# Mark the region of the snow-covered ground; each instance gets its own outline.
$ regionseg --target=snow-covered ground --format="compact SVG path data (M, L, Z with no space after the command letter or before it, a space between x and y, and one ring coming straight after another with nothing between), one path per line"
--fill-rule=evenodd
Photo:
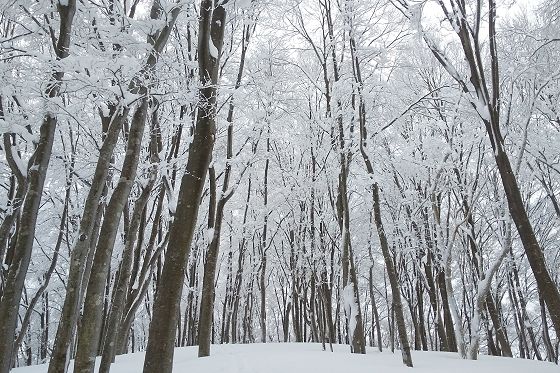
M272 343L268 344L232 345L222 345L212 346L212 357L197 358L197 347L178 348L175 352L174 372L181 373L398 373L402 372L415 373L559 373L560 368L552 363L529 360L481 356L478 361L461 360L457 354L438 352L413 352L414 368L407 368L402 364L400 353L382 352L369 348L366 355L350 354L348 346L334 346L334 353L322 351L321 344ZM117 357L115 365L111 369L111 373L142 373L143 353L136 353ZM41 365L15 369L12 373L46 373L47 365Z

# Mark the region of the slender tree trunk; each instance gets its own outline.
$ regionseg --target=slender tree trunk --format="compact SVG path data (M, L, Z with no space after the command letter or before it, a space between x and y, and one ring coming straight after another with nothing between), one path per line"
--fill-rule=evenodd
M428 350L428 344L426 334L426 330L424 320L424 309L423 290L423 286L420 279L417 278L415 286L417 294L417 298L418 318L420 338L421 343L423 352ZM417 275L418 277L418 272Z
M40 128L39 141L28 165L27 186L21 211L19 227L17 233L14 254L5 282L5 288L0 304L0 335L4 336L0 340L0 373L7 373L12 366L12 352L19 311L19 306L25 279L30 262L34 239L38 213L47 171L51 156L57 122L57 118L55 114L49 112L44 117ZM76 0L68 0L65 4L57 2L57 9L60 19L60 28L59 35L54 51L58 60L68 57L73 22L76 9ZM58 71L53 73L46 92L49 98L59 97L64 71Z
M13 356L16 356L18 350L28 329L34 309L39 300L43 298L43 294L47 288L51 277L55 270L60 250L63 240L65 230L65 226L67 226L67 221L70 198L71 187L73 178L72 175L74 161L72 160L66 186L65 201L59 225L59 232L53 253L50 266L43 277L43 282L35 294L28 306L20 328L19 333L14 343Z
M39 363L44 363L47 358L48 353L49 335L50 310L49 305L49 294L46 290L42 295L42 311L40 317L41 335L40 339L39 358Z
M0 280L1 281L4 274L4 270L3 265L10 239L10 234L18 219L22 204L27 182L26 177L19 168L15 160L18 155L13 153L14 149L12 142L13 135L5 132L2 136L6 160L12 172L10 192L8 196L9 204L11 211L5 215L0 227L0 264L2 268L0 268ZM0 94L0 117L5 117L2 101L2 97ZM2 282L0 282L0 299L2 298L3 286Z
M437 332L440 343L440 349L443 351L450 351L448 344L448 339L446 331L445 332L444 322L441 316L441 313L438 306L436 288L432 270L432 253L428 251L427 255L427 259L426 263L424 267L426 278L428 285L428 294L431 307L434 314L434 321L436 324Z
M198 338L199 344L198 357L210 356L210 345L212 334L215 293L215 276L217 265L224 214L224 209L227 202L232 197L237 185L229 186L232 168L231 161L233 157L233 119L235 106L233 97L230 99L227 120L227 144L226 165L220 198L215 209L215 217L213 217L215 203L210 203L209 226L213 233L206 257L203 278L203 284L200 309L199 332ZM250 35L249 26L243 27L243 33L241 57L235 87L237 90L240 86L245 62L245 57L248 45ZM211 177L210 180L213 185L211 195L215 199L215 177Z
M265 161L264 178L264 203L263 201L264 216L263 229L259 247L259 251L261 258L261 264L259 274L260 304L260 320L259 320L261 331L261 342L265 344L267 336L266 313L266 282L267 258L266 254L268 222L268 183L269 161L268 154L270 151L270 133L267 139L267 157Z
M547 354L547 360L554 363L558 364L558 355L552 344L549 333L548 321L546 315L546 309L545 304L543 299L539 295L539 300L541 312L542 328L541 326L542 331L542 335L546 350Z
M198 342L199 347L198 352L199 357L210 356L210 347L212 336L213 315L215 294L214 289L220 238L223 220L224 208L228 199L220 198L217 208L215 226L214 224L212 239L208 249L204 269L203 282L200 311Z
M403 309L398 279L398 275L390 251L381 216L381 210L378 184L375 181L372 186L373 211L373 215L386 267L392 294L392 305L401 347L401 351L404 364L409 367L413 366L410 348L407 335ZM362 80L359 59L357 54L355 41L351 35L350 42L350 46L353 65L354 78L358 84L358 116L360 136L360 151L370 178L374 176L374 169L371 161L366 151L367 140L366 121L366 110L361 91Z
M396 270L391 256L381 217L379 194L377 183L373 183L373 196L374 218L380 241L380 243L383 254L391 288L394 314L396 321L403 360L404 364L410 367L413 366L410 348L406 332L406 327L400 292Z
M506 330L504 327L500 318L500 315L496 307L495 303L491 294L486 295L486 306L489 315L492 321L501 350L502 355L506 357L513 357L510 345L507 338Z
M144 255L144 261L139 273L133 274L139 270L133 268L128 287L125 306L122 319L119 324L116 339L116 354L122 354L126 352L128 338L133 321L137 310L148 289L149 278L151 277L155 263L165 245L165 239L161 240L159 248L154 252L163 209L163 202L165 194L165 190L162 184L156 203L155 215L146 249ZM136 250L139 255L140 247L137 243Z
M382 343L381 331L380 320L377 305L374 294L373 279L373 265L369 272L369 283L370 297L372 308L372 339L374 338L374 334L373 330L375 330L375 334L377 338L378 349L381 353L383 348Z
M245 202L245 208L243 218L242 238L239 246L238 261L234 284L233 302L232 311L230 316L231 320L231 342L236 343L238 339L238 316L239 304L241 297L241 291L245 261L247 219L251 194L251 178L249 175L247 191L247 196Z

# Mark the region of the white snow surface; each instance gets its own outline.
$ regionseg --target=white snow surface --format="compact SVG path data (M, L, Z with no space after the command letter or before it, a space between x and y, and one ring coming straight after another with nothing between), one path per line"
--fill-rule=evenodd
M216 345L212 346L210 357L197 358L197 347L176 348L174 359L174 372L179 373L331 373L371 373L375 372L392 373L519 373L558 373L559 367L551 363L513 358L492 357L480 355L477 361L459 359L458 353L412 351L414 365L412 369L403 365L400 352L385 351L381 353L376 348L368 348L366 355L350 354L348 345L334 345L334 352L330 352L327 344L327 351L322 351L321 344L301 343L270 343L268 344L258 344ZM116 357L116 362L111 369L111 373L142 373L144 353L135 353ZM47 364L14 369L12 373L47 373ZM69 372L72 372L73 361L71 361Z

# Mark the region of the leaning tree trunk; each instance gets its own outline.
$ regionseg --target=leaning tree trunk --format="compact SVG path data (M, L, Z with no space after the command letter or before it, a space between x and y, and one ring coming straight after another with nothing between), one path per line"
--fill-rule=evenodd
M134 253L134 246L136 242L144 212L157 177L157 165L159 162L157 155L160 150L157 146L157 137L159 134L159 129L156 109L152 115L152 123L149 159L151 163L148 182L143 188L141 193L135 203L126 239L126 244L123 252L116 283L116 288L112 302L108 318L108 323L106 328L107 334L102 349L102 356L99 373L109 373L110 366L114 359L116 349L117 333L122 320L126 301L126 297L132 270L132 265Z
M99 212L99 204L105 188L105 183L109 174L113 151L118 139L123 119L129 110L119 106L111 108L112 117L100 151L93 179L84 206L77 239L73 247L70 259L70 264L65 297L57 330L48 370L49 373L55 373L66 372L70 358L70 347L73 341L83 294L82 289L83 280L89 276L88 259L95 234L95 227Z
M401 349L404 364L410 367L413 367L410 348L406 332L406 327L397 274L390 252L381 217L379 194L377 183L373 183L373 198L374 218L379 237L383 255L389 279L392 294L393 308L397 325L397 328Z
M48 167L51 156L57 122L57 116L49 111L45 116L41 125L38 144L30 160L28 167L27 186L21 211L19 227L17 233L14 254L5 283L5 289L0 305L0 369L0 373L7 373L12 365L12 351L19 310L19 305L28 268L30 263L39 208ZM60 28L58 40L55 47L55 53L58 60L68 58L72 26L76 9L76 0L68 0L64 6L62 2L57 2L57 9L60 19ZM50 99L59 97L64 71L55 71L52 76L48 85L46 93Z
M218 79L219 57L222 49L226 14L225 9L220 5L215 8L212 0L202 0L200 9L198 51L199 77L201 84L197 120L191 145L190 144L186 170L181 181L175 217L170 229L169 247L166 253L160 281L165 286L158 287L154 305L153 316L149 330L149 337L143 371L145 373L172 373L174 346L177 322L179 315L183 280L193 234L196 224L200 200L212 154L215 139L216 93L216 86Z
M89 273L88 264L91 253L90 247L94 233L95 218L97 214L99 202L104 188L104 184L107 177L112 156L118 137L122 123L128 115L129 107L120 105L112 108L112 118L101 149L94 176L86 201L79 230L79 237L73 249L71 256L67 291L56 336L48 373L55 373L66 372L69 361L69 353L75 330L82 299L82 283L88 280ZM181 7L175 7L171 13L170 24L163 28L153 40L153 47L141 72L146 73L151 71L157 62L157 56L161 53ZM129 84L128 90L140 93L139 77L137 74ZM156 18L157 11L151 15Z
M136 110L132 120L125 157L119 181L112 195L105 211L105 217L101 226L100 235L103 239L99 240L96 250L90 277L88 283L83 312L81 326L78 332L78 340L76 357L74 365L74 373L93 373L102 328L103 302L106 281L115 240L124 207L133 185L135 179L148 107L148 99L144 98Z
M397 272L390 251L382 220L381 213L379 191L378 183L374 182L372 184L373 210L373 215L389 279L392 295L393 310L397 325L398 336L400 340L403 363L409 367L413 366L410 347L406 332L406 328ZM367 142L366 119L366 110L361 91L362 84L362 79L360 65L355 41L353 35L350 36L350 47L353 65L353 70L354 78L357 84L358 112L358 116L360 136L360 143L359 148L369 176L373 179L374 175L374 170L373 165L366 151Z

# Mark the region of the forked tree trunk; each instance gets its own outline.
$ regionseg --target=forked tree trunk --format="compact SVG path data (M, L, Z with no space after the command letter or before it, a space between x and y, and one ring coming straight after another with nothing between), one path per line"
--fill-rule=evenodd
M105 211L105 217L101 226L100 235L103 239L99 240L95 253L92 269L92 274L89 278L87 289L87 294L85 298L81 326L78 331L78 337L77 352L74 365L74 373L91 373L94 369L102 328L104 291L115 241L124 206L127 201L135 179L148 107L148 99L144 98L140 103L134 114L128 140L126 153L119 181L112 195Z
M157 117L157 109L155 109L152 118L152 123L150 147L150 154L149 158L151 163L149 178L140 195L137 199L135 203L126 239L126 244L124 249L113 296L106 329L107 334L102 349L102 356L99 373L109 373L110 366L114 359L116 349L117 332L123 318L128 287L131 274L134 248L142 220L142 216L148 202L150 194L155 183L157 174L157 165L159 161L157 155L161 149L157 149L157 137L159 133L159 129Z
M233 121L235 105L233 97L230 98L227 120L228 125L227 130L227 140L226 163L221 193L216 207L214 207L215 203L210 202L209 226L212 230L212 236L206 257L204 268L202 294L201 298L198 342L199 346L198 355L200 357L209 356L212 332L214 304L215 296L215 273L217 268L217 264L225 206L235 191L237 185L229 187L232 169L231 161L233 157ZM250 35L249 26L243 27L243 34L241 55L235 87L237 89L240 87L245 63L245 57L248 45ZM211 200L216 198L214 174L212 172L210 180L212 192L211 193Z
M148 342L143 369L144 373L172 373L176 328L179 315L184 275L192 239L196 224L200 200L212 154L215 139L216 93L216 86L218 79L219 58L223 42L226 12L222 5L215 8L212 0L202 0L200 7L198 52L199 76L201 87L199 91L199 103L196 124L192 141L188 153L188 159L185 173L182 177L174 220L171 226L169 244L161 274L160 284L165 284L158 287L154 305L153 316L150 325Z

